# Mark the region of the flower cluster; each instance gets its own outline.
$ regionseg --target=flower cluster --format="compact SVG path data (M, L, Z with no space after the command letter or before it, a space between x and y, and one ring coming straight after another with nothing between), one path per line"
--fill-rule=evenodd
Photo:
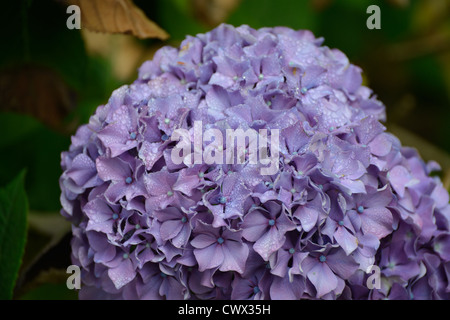
M309 32L280 27L255 30L247 26L222 25L208 33L186 38L178 48L164 47L140 67L137 81L114 91L107 104L100 106L87 124L79 128L68 151L62 154L61 198L62 214L73 223L72 260L82 268L80 298L87 299L450 299L450 216L449 195L433 172L440 169L435 162L425 163L414 149L403 147L396 137L385 131L385 107L362 82L361 69L351 64L342 52L322 45L323 41ZM273 175L260 175L261 164L237 164L175 163L171 152L179 142L172 139L175 130L182 128L192 133L194 121L202 121L205 127L224 131L229 128L280 130L278 172ZM371 288L368 284L372 265L380 269L381 287ZM215 144L208 140L204 146Z

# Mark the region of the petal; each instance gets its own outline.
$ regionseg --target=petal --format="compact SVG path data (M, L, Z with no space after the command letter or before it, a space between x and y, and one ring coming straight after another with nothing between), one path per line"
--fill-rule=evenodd
M354 260L352 256L345 255L347 254L341 250L338 250L335 252L327 255L326 260L327 258L327 264L332 270L335 274L345 280L351 277L355 272L358 268L358 264Z
M198 175L199 174L191 175L187 175L187 169L184 169L179 171L180 173L177 182L173 185L173 190L179 191L189 196L193 195L192 194L192 191L197 188L200 184L200 179Z
M112 156L115 157L121 154L122 152L121 148L126 144L128 139L129 139L129 135L128 128L119 124L114 123L107 126L98 133L98 137L103 143L106 147L111 149Z
M173 207L168 207L164 209L156 211L152 214L159 220L157 221L163 222L169 220L178 220L182 219L183 215L179 208Z
M393 231L393 217L391 211L385 208L377 207L379 208L371 208L365 209L361 216L361 228L365 234L372 234L376 236L380 239L385 237Z
M354 230L359 231L361 228L361 224L362 224L361 220L361 216L354 210L349 210L347 213L347 217L348 217L352 225Z
M270 298L273 300L299 300L301 299L305 289L305 281L303 277L299 276L294 276L291 282L289 278L290 277L286 276L284 277L275 277L270 288Z
M218 239L209 234L198 234L191 242L191 244L194 248L201 249L205 248L214 244L217 240Z
M416 210L416 212L420 217L421 226L420 238L424 241L429 241L434 234L437 228L435 221L435 217L434 213L435 209L435 203L433 199L428 196L422 196L420 204Z
M113 232L113 224L112 220L108 221L100 222L96 222L92 220L89 220L87 225L86 227L86 231L91 231L91 230L107 234L112 234Z
M157 142L151 143L147 141L144 141L139 151L139 157L144 163L147 170L151 170L154 164L162 157L163 153L160 142Z
M366 207L370 208L371 207L387 207L393 199L394 197L392 192L388 185L387 185L381 189L378 189L377 192L364 196L363 200L361 204Z
M90 180L96 175L96 168L95 164L90 157L84 154L78 154L74 159L71 167L66 173L78 186L83 187Z
M317 210L310 208L306 206L301 206L294 212L294 217L298 218L300 221L303 229L307 232L311 231L314 227L318 221L319 213Z
M358 251L364 256L367 257L374 257L380 245L380 241L375 235L369 234L365 234L367 235L360 235L358 236L358 240L361 245Z
M222 246L223 248L224 259L222 264L219 269L219 270L223 272L230 271L236 271L242 274L245 268L245 264L249 253L249 249L246 244L235 241L229 240L225 240Z
M391 184L394 189L399 195L401 197L403 197L406 185L411 181L411 176L409 172L405 167L398 165L391 169L388 174L388 178Z
M144 176L144 182L148 192L152 196L163 195L167 195L167 191L172 191L172 187L178 177L178 173L170 173L166 171L159 171L157 172L153 172Z
M436 202L436 206L437 208L441 208L449 204L449 192L443 187L442 182L439 182L436 186L431 194L431 198L433 198Z
M114 212L119 211L119 206L110 206L107 202L100 198L96 198L89 202L83 207L83 211L85 212L91 222L92 221L98 223L102 223L108 220L112 219Z
M349 194L362 193L366 193L366 189L364 183L360 180L353 180L345 178L341 178L340 180L340 184L345 187L348 191L346 192Z
M233 281L231 285L232 289L231 298L231 300L245 300L254 295L253 287L254 285L251 280L247 279L244 279L240 277L236 276Z
M218 244L214 244L202 249L194 249L194 255L198 263L200 272L218 267L223 263L224 259L223 247Z
M281 234L283 234L287 232L287 231L291 231L295 229L297 227L295 223L290 220L290 219L284 211L283 211L277 219L276 222L276 227Z
M309 89L315 87L319 85L319 82L320 76L324 74L327 70L317 65L310 65L312 66L308 66L302 76L301 81L301 86Z
M338 227L338 228L334 234L334 238L335 238L337 243L342 247L347 255L351 254L358 246L358 241L356 237L351 234L350 233L346 228L342 226L343 227Z
M191 229L189 225L185 223L180 231L171 241L174 246L178 248L184 248L187 243L191 234Z
M271 268L271 273L280 277L284 277L287 273L289 260L293 257L292 256L288 251L284 250L279 250L278 252L277 250L276 260L274 264Z
M374 116L369 116L363 119L362 119L359 125L354 130L362 144L368 144L377 136L386 129Z
M111 183L107 190L105 192L105 197L108 201L112 203L116 203L119 199L123 198L126 193L128 188L127 184L121 181L115 183ZM129 200L131 199L126 199Z
M130 165L119 158L112 158L100 157L96 159L96 165L99 177L104 181L125 181L126 178L131 176L132 174L131 170Z
M284 235L280 233L276 227L272 227L259 238L253 246L254 250L266 261L268 261L270 255L274 252L281 248L283 244L285 239Z
M249 213L245 216L244 221L241 226L243 230L242 235L246 240L253 242L257 241L265 232L268 226L268 220L262 213L256 210Z
M333 291L338 286L338 281L335 275L331 270L326 263L317 262L315 266L308 272L307 277L309 279L316 289L317 293L316 297L319 298L328 293Z
M136 273L133 266L132 262L130 259L126 259L120 263L117 267L110 269L108 269L108 275L114 284L117 290L121 288L130 282L136 277Z
M389 138L389 137L390 136L385 133L381 133L372 140L368 145L370 149L372 154L382 157L387 155L390 151L392 147L392 143Z
M179 220L169 220L162 223L160 229L160 233L161 237L164 241L169 240L173 238L178 235L183 226L183 223Z

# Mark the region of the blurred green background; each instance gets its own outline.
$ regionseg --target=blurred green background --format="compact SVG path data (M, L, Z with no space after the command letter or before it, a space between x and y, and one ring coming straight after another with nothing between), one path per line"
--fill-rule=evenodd
M137 68L144 61L150 59L157 49L165 45L177 46L187 34L193 35L205 32L223 22L235 25L247 24L255 28L282 25L297 29L311 29L317 37L324 37L326 46L339 49L349 56L350 61L364 69L364 83L372 88L387 108L387 129L399 137L404 145L416 147L424 159L438 161L442 167L441 177L448 189L450 182L450 5L450 0L146 0L135 0L134 4L171 36L168 40L140 39L132 35L95 33L84 28L70 31L66 26L68 2L54 0L16 0L2 3L0 13L2 47L0 57L0 188L17 191L16 201L27 204L26 210L21 209L26 218L22 223L17 222L15 237L27 235L24 255L17 256L10 270L20 268L17 278L0 288L14 287L13 299L77 299L76 291L67 290L65 269L70 263L70 227L59 214L60 206L59 199L60 153L70 146L70 137L79 125L86 123L98 105L106 103L112 91L123 84L131 83L137 77ZM381 30L369 30L365 24L370 15L365 11L370 4L377 4L381 10ZM3 261L12 259L4 248L0 253L0 275L4 270ZM0 198L0 208L14 208L12 200L5 196ZM5 225L0 225L0 242L8 235ZM25 168L25 179L16 179ZM17 182L10 189L11 181Z

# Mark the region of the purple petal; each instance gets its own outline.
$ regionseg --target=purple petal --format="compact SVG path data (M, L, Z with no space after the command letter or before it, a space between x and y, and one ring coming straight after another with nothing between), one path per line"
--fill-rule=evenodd
M262 235L256 242L253 246L254 250L259 253L262 258L267 261L270 255L279 249L280 249L284 242L285 238L284 234L283 234L275 227L270 227L267 232Z
M376 137L369 143L369 147L372 153L373 154L377 156L383 157L387 155L390 151L392 147L392 142L390 141L389 136L385 133L381 133Z
M83 154L79 154L79 155L75 157L72 163L72 167L66 172L69 177L79 186L87 187L91 187L101 183L96 183L95 179L96 177L96 167L94 162L87 155Z
M161 237L164 241L169 240L177 236L181 230L183 226L183 223L179 220L169 220L162 223L160 229L160 233Z
M244 243L242 243L226 239L223 245L223 251L224 259L222 264L219 269L219 270L223 272L230 271L236 271L242 274L244 271L245 265L249 252L249 247Z
M331 268L334 273L340 277L345 280L349 278L353 275L358 268L358 264L355 262L351 256L346 255L346 253L341 250L337 250L336 252L328 254L326 257L327 265Z
M213 236L210 234L199 234L190 242L193 247L198 249L202 249L210 246L217 242L217 238Z
M365 209L361 216L361 228L365 234L372 234L376 236L380 239L390 234L393 230L393 218L392 214L389 209L379 207L377 208L371 208Z
M243 230L242 235L246 240L253 242L257 241L265 232L268 226L268 219L259 211L255 210L247 214L241 226Z
M201 249L195 249L194 254L199 266L199 271L202 272L208 269L212 269L218 267L223 263L225 258L222 246L218 244L213 244L209 246Z
M431 198L433 198L436 202L436 206L439 208L441 208L449 204L449 194L445 188L443 187L442 183L438 183L434 189L431 194Z
M130 165L119 158L110 158L100 157L96 159L96 165L99 177L104 181L125 181L126 178L132 176Z
M386 207L390 204L393 199L393 195L391 189L387 186L384 187L384 188L376 190L378 191L367 195L362 198L363 199L360 204L366 207Z
M299 219L301 223L303 230L307 232L311 231L315 226L318 220L319 214L319 212L315 209L310 208L306 206L301 206L294 212L293 216Z
M190 226L185 223L178 234L174 237L173 237L171 241L174 246L178 248L182 248L185 247L188 241L191 234L191 230Z
M397 193L398 193L400 197L404 197L405 187L410 183L411 179L411 175L405 167L401 166L396 166L390 170L388 176L388 178L392 186Z
M340 180L340 184L346 188L348 189L348 193L350 194L361 193L366 193L366 189L364 183L360 180L352 180L344 178L341 178Z
M303 277L299 276L294 276L291 282L289 278L290 277L286 276L284 277L275 277L270 288L270 298L273 300L299 300L302 298L305 288L305 281Z
M337 243L342 247L347 255L351 254L358 246L358 239L353 235L344 227L338 227L338 228L334 234L334 238L335 238Z
M147 170L151 170L156 162L163 156L163 152L160 147L161 147L161 143L158 142L152 143L145 141L144 141L139 151L139 158L143 160L144 163Z
M323 296L328 293L332 292L338 286L338 281L335 275L331 270L326 263L317 262L312 269L308 272L307 277L315 287L317 292L316 297L319 298Z
M126 259L116 267L114 268L108 269L108 275L114 284L117 290L121 288L130 282L136 277L136 273L131 260L130 259Z

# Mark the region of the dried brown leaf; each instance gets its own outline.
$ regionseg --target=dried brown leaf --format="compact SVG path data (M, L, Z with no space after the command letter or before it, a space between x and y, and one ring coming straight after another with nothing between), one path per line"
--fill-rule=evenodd
M191 0L191 4L193 8L193 11L197 18L206 24L212 27L216 26L221 23L225 22L231 12L240 4L241 0Z
M57 129L61 129L64 119L75 106L75 92L68 87L59 74L49 68L35 65L23 65L5 69L0 72L0 110L13 112L31 115L50 127Z
M81 23L82 27L92 31L107 33L112 33L131 34L141 39L156 38L164 40L170 36L154 22L147 18L143 11L139 8L130 0L67 0L68 3L79 6L81 13Z

